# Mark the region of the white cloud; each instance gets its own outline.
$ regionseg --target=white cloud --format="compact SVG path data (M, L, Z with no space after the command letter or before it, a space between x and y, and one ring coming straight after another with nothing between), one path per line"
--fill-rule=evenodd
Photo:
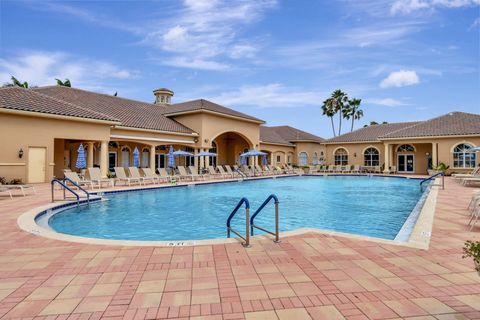
M111 80L120 80L138 78L138 72L123 69L109 62L84 58L76 56L63 52L53 52L38 51L34 52L26 52L8 59L0 59L0 84L10 81L11 76L15 76L22 81L27 81L31 86L38 85L36 86L52 85L56 83L55 78L63 79L68 78L75 87L92 88L102 87L103 84Z
M401 70L392 72L384 79L380 83L380 88L396 87L400 87L412 85L416 84L420 82L420 80L417 74L414 70Z
M413 12L441 7L450 8L456 8L472 6L480 4L480 0L396 0L392 5L390 9L391 14L409 14Z
M209 97L214 101L226 105L238 105L251 106L263 108L293 107L316 106L320 106L324 97L318 92L297 90L296 88L290 88L278 83L269 84L260 86L242 86L237 90L225 92L217 96Z
M202 0L184 0L183 9L172 13L171 18L167 19L159 26L148 28L147 34L141 43L155 46L172 55L160 61L164 64L173 66L196 69L225 70L228 65L227 59L252 58L259 48L251 41L241 38L241 27L259 19L265 11L276 4L276 0L246 0L233 2L220 0L216 1Z
M391 107L403 106L408 105L408 104L396 99L390 98L382 98L376 99L378 98L373 98L371 99L366 99L365 102L367 104L371 104L384 106Z

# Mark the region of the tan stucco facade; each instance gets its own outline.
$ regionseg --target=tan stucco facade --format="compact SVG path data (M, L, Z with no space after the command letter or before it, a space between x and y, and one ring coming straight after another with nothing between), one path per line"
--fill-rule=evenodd
M429 162L436 165L442 162L450 166L449 173L471 171L472 168L458 167L454 166L454 148L458 145L463 144L467 144L473 147L480 147L480 136L474 136L431 137L427 138L411 138L397 139L357 143L332 143L326 144L326 164L335 164L335 152L340 148L346 149L348 156L348 165L364 165L364 151L370 147L376 148L379 152L379 165L384 166L386 172L389 167L394 166L399 170L399 156L412 155L413 165L413 171L403 173L426 174ZM399 152L400 145L411 145L414 151ZM476 167L480 164L477 156L476 163Z

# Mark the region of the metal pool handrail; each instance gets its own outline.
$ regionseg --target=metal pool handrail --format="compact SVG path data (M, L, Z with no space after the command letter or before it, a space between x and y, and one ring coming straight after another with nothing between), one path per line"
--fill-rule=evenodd
M86 195L87 199L87 203L89 203L90 197L89 193L85 189L69 178L65 177L63 180L65 185L66 185L65 181L67 181L71 183L80 190L84 192Z
M251 217L250 220L251 234L254 235L254 228L256 228L272 235L276 237L275 238L274 242L280 242L279 237L279 202L278 198L275 194L271 194L255 212ZM255 218L264 208L272 199L274 199L275 211L275 232L273 232L258 226L254 224L254 220Z
M243 178L246 178L247 177L245 173L243 173L240 169L237 169L233 171L237 173Z
M80 196L65 184L60 180L56 178L54 178L51 182L51 190L52 202L54 202L54 184L57 183L63 188L63 196L64 200L66 199L65 192L65 190L67 190L73 194L76 197L77 201L77 206L79 205L80 197Z
M243 197L238 203L234 210L232 211L227 220L227 237L230 238L231 232L235 233L236 235L245 241L246 242L242 244L246 247L250 247L249 240L249 212L250 206L249 202L247 198ZM246 226L245 238L244 236L243 236L238 232L232 228L231 227L231 221L232 219L239 209L243 204L245 204Z
M420 186L424 185L422 184L428 181L432 180L437 177L440 176L442 177L442 182L441 187L442 185L442 191L444 188L444 178L445 174L443 172L439 172L435 174L425 179L424 179L420 182Z

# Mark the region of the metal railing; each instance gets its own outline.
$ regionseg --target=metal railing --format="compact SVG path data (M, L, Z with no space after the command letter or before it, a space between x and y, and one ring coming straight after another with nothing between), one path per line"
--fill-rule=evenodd
M244 179L248 176L239 169L237 169L233 171L236 172L238 174Z
M424 179L420 182L420 186L421 186L426 182L432 180L437 177L440 176L442 177L441 186L443 191L444 187L444 178L445 174L443 172L439 172L435 174L425 179Z
M64 183L60 180L56 178L54 178L51 182L51 194L52 202L54 202L55 201L54 196L54 187L55 183L59 184L62 187L63 191L63 197L64 201L66 198L66 194L65 190L67 190L73 194L76 198L77 202L77 206L79 205L80 201L80 196L74 191L70 188Z
M280 242L279 237L279 201L276 195L275 194L271 194L255 212L251 217L250 220L251 235L253 236L254 234L254 228L261 230L274 236L275 236L275 238L274 242ZM275 231L273 232L264 228L261 227L254 224L254 220L255 218L273 198L274 202L275 210Z
M246 248L250 246L249 239L250 241L249 230L250 232L249 223L249 213L250 205L248 199L244 197L240 200L235 208L229 216L226 223L227 227L227 237L230 238L231 232L235 233L236 235L245 241L243 244ZM231 221L232 219L243 204L245 204L246 225L246 229L245 236L243 236L238 232L231 227Z
M65 177L63 180L64 184L67 185L65 182L67 181L74 185L76 187L80 190L86 194L87 202L88 204L90 200L90 195L87 190L86 190L75 182L69 178Z

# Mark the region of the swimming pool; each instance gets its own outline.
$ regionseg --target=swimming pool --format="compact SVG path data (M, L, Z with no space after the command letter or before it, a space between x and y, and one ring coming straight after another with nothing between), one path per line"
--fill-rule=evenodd
M49 227L60 233L92 238L134 240L194 240L220 238L226 238L226 219L241 198L248 197L252 214L272 192L280 199L280 232L306 227L323 229L388 239L394 239L422 195L418 180L375 176L303 176L296 177L220 183L107 194L108 201L68 209L55 214L48 220ZM254 219L257 225L273 230L274 226L274 209L271 203ZM245 220L244 212L242 209L232 221L232 226L238 230L244 230Z

